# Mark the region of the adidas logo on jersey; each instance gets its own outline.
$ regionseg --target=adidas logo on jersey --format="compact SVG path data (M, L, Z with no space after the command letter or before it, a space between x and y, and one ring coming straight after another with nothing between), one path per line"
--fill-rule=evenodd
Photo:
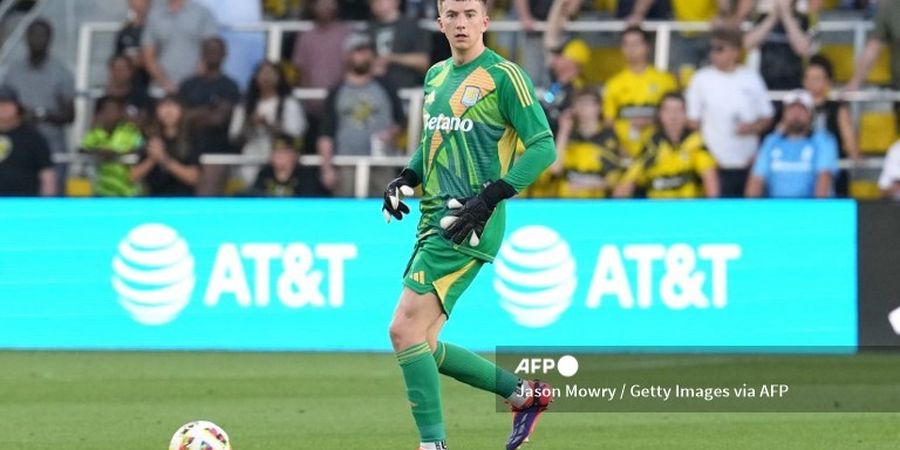
M460 131L467 132L471 131L474 125L473 121L470 119L462 119L458 117L452 117L441 114L432 117L426 114L425 117L425 129L432 131L434 130L445 131Z

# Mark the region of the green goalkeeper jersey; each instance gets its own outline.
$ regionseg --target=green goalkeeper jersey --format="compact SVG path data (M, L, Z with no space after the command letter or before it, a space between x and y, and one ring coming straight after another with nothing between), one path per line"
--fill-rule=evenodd
M555 148L551 131L545 115L536 98L531 80L518 66L486 48L479 57L463 65L455 65L450 58L429 68L424 81L423 134L422 139L408 166L422 179L423 196L420 204L421 216L417 234L419 241L440 232L439 220L448 213L447 202L452 198L467 199L481 192L486 182L502 179L519 191L531 184L555 159ZM499 250L505 227L505 202L500 202L487 224L479 245L471 248L467 241L454 247L459 251L490 262ZM521 144L525 150L516 159L517 149Z

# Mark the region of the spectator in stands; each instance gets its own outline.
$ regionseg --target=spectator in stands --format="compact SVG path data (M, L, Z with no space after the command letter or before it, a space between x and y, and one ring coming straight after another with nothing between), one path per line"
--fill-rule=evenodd
M671 12L675 20L685 22L711 22L719 26L738 27L742 21L746 19L751 12L756 0L671 0ZM678 68L680 78L685 83L687 77L683 75L685 70L692 70L700 65L706 58L709 46L707 41L703 34L696 32L683 32L671 34L670 59L669 68ZM633 9L627 20L630 25L636 25L643 21L657 4L666 2L664 0L635 0ZM662 9L659 13L665 13Z
M744 48L748 51L760 48L760 71L768 88L772 90L786 90L800 88L803 78L803 62L814 50L814 37L811 28L809 10L801 11L797 0L770 0L755 27L744 36Z
M403 122L403 114L402 107L394 89L372 73L375 58L373 42L366 34L354 34L349 37L345 46L347 69L342 81L330 91L326 100L321 133L317 143L317 150L322 159L321 173L323 185L332 192L337 186L338 175L332 163L332 155L369 155L381 153L392 143Z
M833 177L837 170L837 144L834 137L825 129L813 129L812 122L815 105L811 94L804 90L793 90L784 99L784 117L774 133L767 136L759 152L746 188L746 197L796 198L829 197L833 196Z
M182 83L177 94L185 109L184 114L189 124L192 136L192 144L200 153L228 153L231 148L228 138L228 129L234 108L240 98L239 88L235 82L221 71L221 65L226 55L225 43L221 38L213 37L205 40L202 45L202 64L200 72Z
M815 105L815 110L813 118L813 126L817 129L824 129L837 138L838 151L841 158L849 158L858 163L861 159L856 133L851 116L848 104L843 101L829 99L833 74L831 63L824 57L816 55L809 59L804 78L804 87L813 97ZM841 170L835 180L835 192L837 196L844 197L849 196L849 175L847 170Z
M263 62L257 66L245 97L244 105L236 107L230 126L229 135L234 145L242 149L242 154L268 159L272 151L272 143L275 135L284 135L290 137L292 146L300 139L306 130L307 125L305 113L299 101L294 98L278 66L271 62ZM251 184L257 179L258 165L249 165L241 168L241 175L247 185Z
M160 100L156 105L154 119L148 134L146 149L142 152L140 162L132 167L131 174L133 182L143 182L146 195L160 197L185 197L194 195L200 172L199 165L200 153L191 146L182 107L177 97L170 95Z
M893 89L900 90L900 2L889 0L884 0L877 3L877 11L873 20L875 27L865 46L863 53L857 62L853 76L846 86L847 90L854 91L860 88L874 65L884 45L888 45L890 52L892 83Z
M159 0L161 4L151 9L142 38L142 50L145 66L152 79L151 94L156 97L177 92L179 85L194 73L200 61L202 43L207 39L218 35L218 26L211 12L206 8L193 0Z
M650 35L636 25L625 29L621 35L621 46L626 66L623 70L608 81L604 93L603 114L609 126L613 126L626 154L632 158L638 157L647 142L654 132L657 105L664 95L677 89L676 79L667 72L658 71L650 62Z
M619 141L611 128L605 127L601 117L601 99L596 89L582 89L575 95L573 107L561 117L559 130L556 136L557 160L550 168L551 173L560 179L558 189L558 196L565 198L604 198L610 196L621 176L624 169Z
M543 44L547 63L550 70L550 79L548 83L540 86L540 101L553 131L556 132L559 118L563 112L570 108L576 91L584 87L583 72L590 59L591 51L588 45L582 40L577 38L566 41L563 38L563 30L569 17L577 12L575 8L580 3L576 0L556 0L551 8Z
M401 16L400 0L370 0L370 5L374 20L368 23L368 31L375 45L377 57L372 72L377 76L384 77L390 84L398 89L421 86L425 73L430 66L431 38L430 34L419 27L418 21L414 18Z
M0 86L0 196L54 196L57 192L57 182L50 156L50 150L44 137L32 126L23 120L23 108L19 100L16 90L9 86Z
M699 70L692 79L686 93L688 117L693 128L700 129L705 143L715 158L718 166L722 197L739 197L743 195L750 166L759 145L759 136L770 126L774 111L763 80L757 72L739 65L742 46L742 35L739 29L730 27L716 27L711 34L711 54L712 65Z
M878 180L878 185L886 199L887 198L900 201L900 140L888 150L884 163L884 167Z
M86 133L81 144L81 151L96 156L100 162L94 189L95 194L102 197L130 197L136 193L129 166L119 161L122 156L135 153L143 146L143 137L138 127L128 120L124 98L112 96L105 96L98 99L94 124Z
M517 18L522 28L522 32L515 34L513 42L511 47L517 56L516 60L528 74L532 75L534 85L547 85L544 56L545 56L541 46L542 42L542 34L535 28L538 21L548 21L554 0L512 0L512 17ZM573 9L580 8L581 1L576 0Z
M150 0L128 0L129 7L128 20L116 34L115 41L114 55L127 57L130 61L135 71L135 84L145 90L148 88L150 77L143 65L143 60L141 52L142 36L150 6Z
M211 11L220 29L219 36L224 40L229 51L229 56L223 63L222 71L237 82L241 87L249 85L254 70L257 64L266 58L266 31L249 31L239 28L243 25L257 23L263 20L262 9L262 0L194 0L203 5Z
M52 25L44 19L37 19L28 26L26 33L28 52L27 60L10 65L4 82L18 92L22 106L27 110L27 118L36 125L50 147L52 154L61 154L68 151L64 128L74 120L74 101L75 93L74 78L63 62L49 54L53 33ZM62 177L63 170L57 175Z
M311 12L314 25L313 29L302 33L297 40L293 52L292 61L299 73L300 86L306 88L331 88L340 80L344 72L343 46L351 32L351 27L347 24L337 20L337 9L338 5L336 0L313 0L311 7ZM309 112L318 115L321 110L321 102L315 106L310 102Z
M125 102L127 117L139 125L144 123L151 107L151 99L148 95L145 88L139 85L131 59L123 55L114 55L109 60L107 66L108 72L104 95L121 99ZM95 106L95 111L99 111L100 107L99 102Z
M688 127L685 100L679 93L669 93L662 98L658 112L659 130L652 137L638 160L626 172L621 183L615 188L615 196L621 198L632 197L637 186L644 188L648 198L715 198L720 196L719 181L714 160L704 146L702 136Z
M310 8L314 24L313 29L302 33L296 41L293 49L292 62L299 75L299 87L306 88L330 89L342 78L344 71L343 45L352 30L349 25L337 20L338 5L337 0L313 0ZM314 148L319 133L323 104L322 100L304 101L309 123L309 130L304 148Z
M270 158L270 162L260 170L251 191L251 195L273 197L318 197L325 196L329 193L322 185L315 167L304 166L298 163L299 153L297 148L294 144L295 137L283 134L274 137L270 145L273 149Z

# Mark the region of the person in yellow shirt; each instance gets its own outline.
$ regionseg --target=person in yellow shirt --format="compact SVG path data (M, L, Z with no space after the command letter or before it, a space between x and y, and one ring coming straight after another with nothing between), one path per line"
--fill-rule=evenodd
M605 127L601 119L600 96L596 90L587 88L578 91L573 102L573 107L562 116L556 138L557 160L549 170L557 181L557 196L564 198L605 198L611 195L612 189L618 182L624 170L618 139L611 128Z
M660 105L659 117L660 131L656 133L648 143L642 157L630 166L613 194L620 199L633 196L637 186L644 188L648 198L698 198L703 196L714 198L719 196L719 185L715 161L704 146L700 133L689 130L684 97L679 94L671 93L664 96Z
M633 25L622 32L622 51L627 67L608 81L604 93L603 112L606 120L614 129L626 152L631 158L636 158L654 132L654 121L657 106L663 95L677 89L675 78L669 73L656 70L650 63L650 46L648 33L640 28Z

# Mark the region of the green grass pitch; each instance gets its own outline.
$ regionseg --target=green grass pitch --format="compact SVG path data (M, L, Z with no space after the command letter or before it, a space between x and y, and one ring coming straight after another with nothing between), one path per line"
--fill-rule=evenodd
M104 353L0 352L0 450L44 450L164 449L177 426L194 419L208 418L228 430L236 450L272 449L321 450L359 449L376 450L413 450L418 443L397 367L390 354L278 353ZM616 449L790 449L896 448L900 443L900 414L849 413L757 414L570 413L545 415L532 442L524 448L531 450ZM454 450L502 449L509 430L510 415L496 412L493 397L442 377L450 448Z

